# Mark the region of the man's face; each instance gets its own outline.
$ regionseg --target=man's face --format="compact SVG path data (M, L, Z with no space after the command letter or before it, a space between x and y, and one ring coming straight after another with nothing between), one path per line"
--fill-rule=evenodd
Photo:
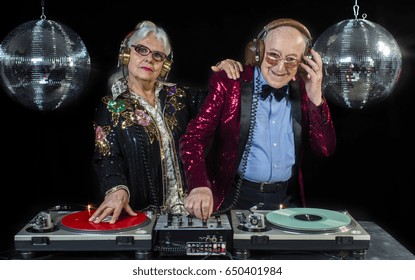
M276 88L280 88L286 84L296 75L299 65L302 60L303 53L305 48L305 42L301 33L295 28L288 26L284 26L271 30L266 37L264 43L265 49L264 58L261 64L261 72L268 84Z

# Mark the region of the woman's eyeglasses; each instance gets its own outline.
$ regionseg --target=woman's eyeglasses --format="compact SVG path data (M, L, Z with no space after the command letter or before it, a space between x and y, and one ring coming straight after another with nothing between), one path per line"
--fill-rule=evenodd
M130 46L139 54L143 56L146 56L150 54L151 52L153 60L160 62L164 61L167 57L167 55L161 52L157 51L152 51L147 47L143 45L139 44Z

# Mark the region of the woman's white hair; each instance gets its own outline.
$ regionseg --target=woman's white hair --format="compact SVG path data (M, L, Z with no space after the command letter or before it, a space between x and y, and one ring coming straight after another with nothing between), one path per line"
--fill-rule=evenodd
M152 22L147 20L146 20L137 24L135 29L131 35L128 38L125 43L125 44L128 48L130 45L135 43L145 38L150 34L154 34L158 40L160 40L163 44L165 51L166 55L170 55L171 51L171 45L169 37L166 32L162 27L158 26Z
M130 48L130 45L142 40L151 34L154 34L158 40L162 41L165 51L166 55L171 55L172 50L169 37L164 29L158 26L150 21L146 20L137 24L135 29L127 35L122 44L126 48ZM116 98L120 94L128 89L126 78L128 75L128 68L123 65L119 65L111 75L108 80L108 86L111 91L114 98Z

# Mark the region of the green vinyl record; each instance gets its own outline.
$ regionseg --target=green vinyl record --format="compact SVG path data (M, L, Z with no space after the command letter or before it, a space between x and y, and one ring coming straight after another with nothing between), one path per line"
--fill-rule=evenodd
M268 212L265 217L268 223L281 229L291 230L301 232L325 232L342 231L348 229L353 225L351 217L344 213L330 210L315 208L286 208Z

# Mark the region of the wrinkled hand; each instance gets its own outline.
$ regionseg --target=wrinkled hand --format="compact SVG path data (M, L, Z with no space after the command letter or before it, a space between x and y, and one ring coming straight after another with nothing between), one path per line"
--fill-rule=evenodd
M186 210L197 218L202 219L208 219L213 211L213 196L210 188L206 187L199 187L192 190L187 197L184 205Z
M225 71L229 79L237 80L240 76L240 72L244 71L243 70L243 65L238 61L231 59L225 59L220 62L214 66L211 66L212 71L217 72L223 70Z
M301 62L301 67L306 71L301 74L305 82L305 86L308 96L313 103L317 105L321 104L322 100L322 77L323 79L322 67L323 63L320 55L316 50L311 49L310 53L312 56L312 58L305 56L303 58L305 62Z
M89 219L90 222L99 223L106 218L111 215L112 216L109 222L110 224L114 224L118 219L123 209L131 216L138 216L129 205L129 199L128 194L125 190L121 189L114 192L105 197L105 199L98 209L93 213Z

